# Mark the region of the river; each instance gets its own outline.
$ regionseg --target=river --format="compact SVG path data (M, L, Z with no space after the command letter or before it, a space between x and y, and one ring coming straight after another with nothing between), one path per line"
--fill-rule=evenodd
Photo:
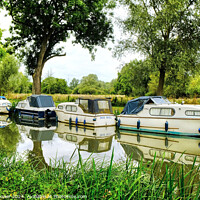
M143 134L141 133L116 130L116 126L110 127L93 128L70 126L67 124L53 121L49 122L43 121L38 122L26 121L14 122L6 115L2 115L0 118L0 147L17 153L25 159L40 157L43 163L48 166L62 160L66 163L77 163L79 156L79 151L83 161L91 157L100 162L106 162L110 160L113 149L114 151L114 162L125 161L128 157L132 157L135 163L139 163L142 158L144 162L153 161L154 157L162 159L166 162L172 161L181 164L192 165L195 159L196 164L200 164L200 138L184 137L179 136L155 135L148 133Z

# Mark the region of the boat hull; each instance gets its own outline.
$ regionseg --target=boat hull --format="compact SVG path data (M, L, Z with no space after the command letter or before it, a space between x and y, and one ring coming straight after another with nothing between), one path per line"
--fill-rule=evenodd
M56 112L53 110L45 109L47 110L30 110L20 109L16 109L16 111L18 114L19 118L20 118L24 120L41 120L48 119L53 120L51 119L56 119Z
M102 127L103 126L115 126L116 122L115 117L113 114L77 114L69 113L62 111L56 110L56 113L58 117L58 121L61 122L67 123L69 124L73 124L81 126Z
M149 132L159 134L159 133L163 134L174 135L182 135L189 136L200 137L200 119L196 118L154 118L130 116L122 115L124 116L118 116L118 125L119 129L124 130L130 130L142 132Z

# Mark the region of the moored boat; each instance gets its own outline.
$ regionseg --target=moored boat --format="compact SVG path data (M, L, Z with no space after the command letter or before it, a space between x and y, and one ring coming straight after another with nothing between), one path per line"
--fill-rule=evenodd
M161 96L144 96L146 97L141 97L128 101L121 114L117 116L117 124L120 129L129 130L136 130L141 132L162 133L172 135L180 135L189 136L200 137L200 106L198 105L173 104L165 98Z
M23 118L23 120L37 120L52 119L56 119L55 106L55 105L51 96L45 95L33 95L28 97L26 98L28 99L19 102L16 107L16 111L18 112L19 118Z
M4 113L8 114L12 105L10 101L5 98L7 97L3 96L0 96L0 113Z
M112 126L116 125L115 116L112 111L112 108L110 99L93 99L79 98L74 102L65 102L58 105L56 109L56 113L58 117L58 121L67 123L72 124L88 126L93 126L97 127L106 126Z

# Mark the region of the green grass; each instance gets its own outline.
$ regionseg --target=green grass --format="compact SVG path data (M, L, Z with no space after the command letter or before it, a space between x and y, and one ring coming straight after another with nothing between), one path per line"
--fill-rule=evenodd
M114 153L112 155L110 161L95 161L94 159L90 159L83 161L79 153L79 162L75 165L66 164L64 161L57 161L55 165L47 166L44 164L42 168L40 159L33 159L25 161L18 159L14 156L9 155L4 152L0 152L0 198L8 196L26 198L31 197L32 199L37 196L45 198L50 198L55 199L56 197L72 199L72 197L87 199L172 199L198 199L200 190L199 181L199 166L195 166L195 161L192 166L181 165L174 163L166 163L164 160L156 161L155 157L153 161L145 162L142 160L137 164L130 158L123 162L115 163L113 159Z
M121 107L113 106L112 109L113 109L113 113L116 115L119 115L122 111L124 108L125 107Z

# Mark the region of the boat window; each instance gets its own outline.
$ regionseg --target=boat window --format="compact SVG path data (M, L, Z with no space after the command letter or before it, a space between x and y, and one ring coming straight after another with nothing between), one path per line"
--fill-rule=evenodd
M167 151L152 149L150 149L149 152L150 156L154 157L155 156L158 158L163 158L173 160L175 157L175 153Z
M99 151L103 151L108 150L110 145L109 146L110 143L108 142L110 141L106 142L99 143L98 150Z
M75 106L67 105L65 109L66 109L66 111L72 112L76 112L77 111L77 107Z
M108 101L98 101L98 105L99 109L109 109L109 105Z
M84 112L88 112L88 100L80 99L80 104L79 105L83 110Z
M99 102L98 100L98 105L99 113L111 113L109 103L109 101L104 100L100 100Z
M6 106L6 103L2 103L2 106Z
M200 162L200 157L199 156L187 155L185 156L185 159L186 161L191 161L191 162L194 162L194 159L196 162ZM196 159L196 160L195 160Z
M188 116L200 116L200 111L192 110L188 110L184 113Z
M76 112L77 111L77 107L76 106L72 106L72 112Z
M170 104L171 103L167 98L163 97L152 97L152 100L157 104L167 104L165 103Z
M75 136L70 135L66 135L66 140L74 142L77 142L77 137Z
M21 108L25 108L26 104L25 103L21 103Z
M71 105L67 105L65 109L67 110L65 111L72 111Z
M62 105L58 105L58 109L62 110L63 108L63 106Z
M150 111L150 115L155 116L173 116L175 114L175 110L171 108L151 108Z

